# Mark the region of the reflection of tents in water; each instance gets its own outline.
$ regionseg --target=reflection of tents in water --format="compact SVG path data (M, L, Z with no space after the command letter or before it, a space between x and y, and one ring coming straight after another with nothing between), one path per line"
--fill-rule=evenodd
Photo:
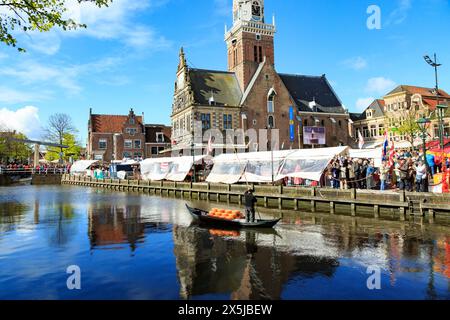
M221 238L212 239L207 231L201 229L176 226L173 231L174 237L176 262L178 271L178 276L181 286L181 297L187 299L197 296L219 295L224 296L229 295L233 299L280 299L285 284L293 275L303 274L310 276L318 273L328 276L332 275L337 264L335 259L327 258L303 256L297 256L281 251L276 246L258 246L258 235L249 231L242 231L245 241L238 239L231 241Z

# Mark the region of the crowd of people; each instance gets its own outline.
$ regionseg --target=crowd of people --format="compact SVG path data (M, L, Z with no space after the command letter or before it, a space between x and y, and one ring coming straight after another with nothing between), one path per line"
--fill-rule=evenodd
M29 164L17 162L11 162L5 164L0 162L0 172L11 173L18 173L16 174L24 173L45 174L61 174L70 173L71 164L42 163L36 166Z
M441 184L448 186L448 182L450 170L450 162L448 158L437 157L431 154L427 154L425 158L420 152L411 152L407 150L402 150L390 155L384 159L380 165L376 166L374 160L368 159L356 159L349 157L335 157L326 171L326 175L332 188L337 189L360 189L379 190L383 191L389 189L422 192L428 192L429 183L433 181L433 176L438 173L444 173Z

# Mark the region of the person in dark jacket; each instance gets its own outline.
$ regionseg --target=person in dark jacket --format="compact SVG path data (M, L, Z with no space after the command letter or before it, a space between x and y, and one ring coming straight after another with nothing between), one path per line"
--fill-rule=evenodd
M257 201L257 200L253 193L253 189L249 188L245 193L244 195L245 201L246 221L251 223L255 222L255 205Z

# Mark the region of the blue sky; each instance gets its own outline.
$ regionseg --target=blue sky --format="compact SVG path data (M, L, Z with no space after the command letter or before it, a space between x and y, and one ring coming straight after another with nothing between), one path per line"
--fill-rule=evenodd
M41 128L52 113L63 112L71 115L80 132L80 139L85 142L87 135L87 124L89 107L96 113L125 114L132 106L137 113L145 112L145 122L170 124L170 115L179 48L184 45L190 67L225 70L227 60L224 39L224 25L232 25L231 0L115 0L109 9L98 9L88 6L78 10L73 5L69 14L88 24L88 29L71 32L54 31L44 34L18 35L21 44L27 48L27 53L22 54L13 49L0 44L0 122L9 127L23 131L31 137L39 137ZM363 110L373 98L380 97L399 84L434 86L434 72L423 60L423 55L437 52L443 65L440 76L441 87L450 92L450 43L449 39L450 21L450 2L445 0L265 0L267 22L276 16L277 32L275 43L275 60L277 72L313 75L326 74L343 103L353 112ZM366 26L368 6L374 4L380 6L382 29L370 31Z

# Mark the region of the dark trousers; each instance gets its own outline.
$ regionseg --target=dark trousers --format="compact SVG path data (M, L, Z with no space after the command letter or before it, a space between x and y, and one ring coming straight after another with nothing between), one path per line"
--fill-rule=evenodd
M417 181L419 180L416 180L416 192L422 192L422 178L421 180Z
M402 190L408 190L409 184L409 183L408 179L404 178L402 178L401 180L400 178L399 189Z
M245 211L246 213L246 220L247 222L251 222L251 223L255 222L255 209L251 207L246 207Z
M335 189L339 189L340 187L340 181L338 179L334 178L333 181L333 188Z

